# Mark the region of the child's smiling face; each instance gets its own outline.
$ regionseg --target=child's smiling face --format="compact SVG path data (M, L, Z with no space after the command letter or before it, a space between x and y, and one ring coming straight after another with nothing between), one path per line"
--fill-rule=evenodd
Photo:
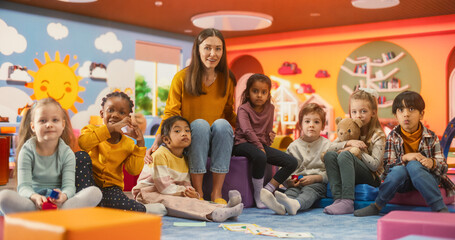
M168 138L167 136L163 139L168 148L172 149L175 148L184 148L188 147L191 143L191 131L190 127L187 123L186 121L178 120L173 125L169 133L169 134Z
M113 124L118 122L122 120L130 115L130 106L128 100L121 97L111 97L106 100L106 101L103 108L100 112L100 114L103 119L104 124L107 125L108 123Z

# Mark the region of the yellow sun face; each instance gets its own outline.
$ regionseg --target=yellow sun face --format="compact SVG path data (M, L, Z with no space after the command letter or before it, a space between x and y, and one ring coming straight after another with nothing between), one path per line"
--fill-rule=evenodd
M28 72L34 79L34 81L26 84L26 87L34 89L34 93L30 98L38 100L50 97L59 102L64 109L73 111L73 113L77 113L77 110L73 103L77 102L81 103L84 101L78 95L79 92L85 91L84 87L79 86L79 81L84 77L77 76L75 72L79 64L77 63L70 67L68 64L70 56L66 55L62 63L60 60L60 53L56 50L54 62L50 58L48 52L45 52L45 63L43 64L37 59L34 60L39 69L35 72L30 70Z

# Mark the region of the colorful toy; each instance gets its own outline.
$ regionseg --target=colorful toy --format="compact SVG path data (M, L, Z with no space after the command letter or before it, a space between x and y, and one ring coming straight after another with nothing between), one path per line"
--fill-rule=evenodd
M59 195L59 192L52 190L52 191L50 195L47 199L47 202L44 202L42 206L42 210L50 210L57 209L57 205L56 205L49 200L52 199L58 199Z
M295 180L299 180L304 176L300 175L293 175L292 174L291 179Z

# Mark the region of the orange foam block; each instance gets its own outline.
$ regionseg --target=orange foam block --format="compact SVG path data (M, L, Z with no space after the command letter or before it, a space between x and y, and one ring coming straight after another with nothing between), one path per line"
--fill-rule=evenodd
M64 210L37 211L33 212L10 214L4 217L4 239L12 240L19 239L23 240L28 239L65 240L74 240L78 239L89 240L94 240L107 239L111 240L142 239L152 240L160 239L161 229L161 217L149 214L105 208L95 208L89 208Z

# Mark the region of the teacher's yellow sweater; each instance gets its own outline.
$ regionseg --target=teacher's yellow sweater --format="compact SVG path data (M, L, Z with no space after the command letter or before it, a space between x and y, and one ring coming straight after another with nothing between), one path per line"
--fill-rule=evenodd
M217 78L213 84L207 87L203 84L203 91L207 93L205 95L195 96L191 95L184 90L184 85L186 70L186 68L177 73L173 78L170 89L164 112L163 120L176 115L186 118L190 123L197 119L204 119L211 125L216 120L221 118L225 119L233 126L235 126L236 115L234 112L234 82L229 79L226 94L224 97L223 94L225 84L224 80L220 74L218 74Z
M125 170L132 175L138 175L141 173L144 163L144 159L146 152L146 147L138 147L133 140L123 135L120 141L116 144L112 144L107 141L111 136L106 125L99 126L87 125L81 131L81 135L78 140L80 148L90 155L93 167L93 175L97 186L102 187L118 186L123 190L124 185L123 180L123 166L125 166Z

